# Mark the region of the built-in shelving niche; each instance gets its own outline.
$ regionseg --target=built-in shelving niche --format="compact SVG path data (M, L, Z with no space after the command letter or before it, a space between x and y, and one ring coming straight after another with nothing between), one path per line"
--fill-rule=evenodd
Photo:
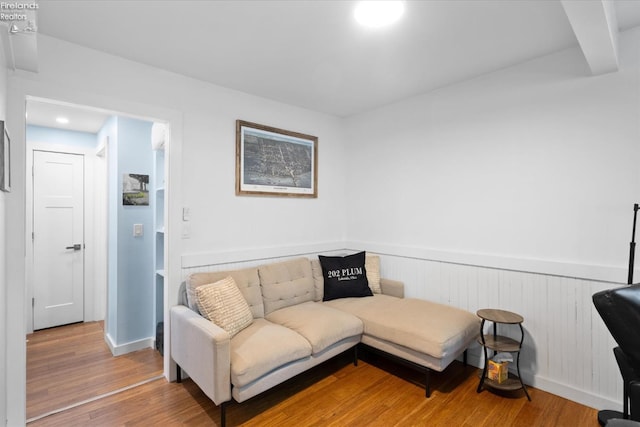
M155 293L155 323L157 331L162 330L164 323L164 279L165 275L164 270L165 248L165 219L164 215L165 199L165 153L164 148L154 149L154 186L153 190L155 198L154 211L154 232L155 236L154 243L154 247ZM163 339L164 334L156 332L156 339ZM156 343L156 349L163 349L163 343Z

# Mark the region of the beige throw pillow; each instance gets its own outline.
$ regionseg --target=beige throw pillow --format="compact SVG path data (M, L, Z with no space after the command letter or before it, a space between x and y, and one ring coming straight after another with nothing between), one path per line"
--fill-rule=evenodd
M206 285L200 286L195 290L197 304L201 314L206 318L214 323L229 333L231 338L253 322L253 317L248 304L236 284L233 278L229 276L224 279L217 282Z
M380 273L380 260L379 256L367 254L365 260L365 266L366 274L370 289L374 293L381 294Z

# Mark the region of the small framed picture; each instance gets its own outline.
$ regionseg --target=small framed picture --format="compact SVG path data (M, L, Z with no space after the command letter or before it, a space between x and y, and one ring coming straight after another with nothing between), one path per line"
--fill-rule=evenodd
M149 179L149 175L143 174L133 174L124 174L123 179L123 191L122 193L124 206L149 206L149 194L148 189Z

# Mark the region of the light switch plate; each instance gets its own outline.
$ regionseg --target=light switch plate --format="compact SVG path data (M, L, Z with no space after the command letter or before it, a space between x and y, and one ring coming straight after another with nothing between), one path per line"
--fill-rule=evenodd
M134 224L133 227L133 236L135 237L139 237L143 236L144 231L143 230L143 224Z
M191 227L189 223L182 223L182 239L189 239L190 237L191 231Z
M183 221L190 221L191 216L191 212L189 207L183 207Z

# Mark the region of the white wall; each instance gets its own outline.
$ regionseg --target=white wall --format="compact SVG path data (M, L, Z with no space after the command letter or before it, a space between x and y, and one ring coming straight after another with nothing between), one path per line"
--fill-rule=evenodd
M525 377L538 387L596 407L620 406L622 399L621 379L611 351L614 343L592 305L592 293L626 282L634 203L640 202L640 60L640 30L634 30L620 35L620 72L593 77L588 75L588 68L578 48L567 50L347 119L347 158L352 159L348 177L348 248L375 251L383 254L383 275L405 281L408 296L438 300L474 311L487 306L520 311L525 317L529 354L523 354Z
M171 141L167 153L169 167L167 195L170 201L166 234L170 251L165 269L169 273L165 307L175 304L180 280L180 255L188 256L191 262L213 262L233 254L255 253L256 248L288 248L291 253L345 241L344 211L341 207L345 205L344 160L342 122L337 118L218 87L39 35L38 43L40 72L36 74L19 72L9 78L10 115L17 128L24 127L24 100L26 96L47 98L108 109L168 122L171 130ZM319 199L299 199L235 197L235 119L241 119L313 135L319 137ZM8 213L15 224L7 238L13 250L8 258L11 268L9 322L20 325L24 316L24 250L25 246L24 211L25 153L18 149L15 156L16 197L8 207ZM25 346L23 329L17 328L8 337L11 348L8 357L12 370L7 380L12 389L10 400L10 424L20 424L24 419ZM181 211L183 204L191 208L191 239L180 240ZM24 130L17 129L14 136L19 148L24 143ZM165 358L165 372L169 371L168 358Z
M515 258L514 262L505 261L499 266L547 272L551 264L570 266L561 273L625 283L634 202L639 202L640 152L638 121L640 117L638 48L640 31L636 30L620 36L620 72L591 77L579 48L567 50L348 119L348 157L352 160L349 170L348 238L353 242L388 243L404 248L468 254L456 257L455 261L477 263L471 254L492 258Z
M185 80L188 85L181 90L194 102L185 113L185 147L183 154L184 173L183 190L183 203L191 208L191 237L183 242L183 253L187 255L209 253L212 261L229 252L236 251L243 252L257 248L274 248L341 241L345 238L344 210L345 168L342 127L339 119L225 90ZM235 119L239 119L318 136L318 199L239 197L235 195Z
M94 316L95 320L103 320L106 318L107 282L107 229L107 214L108 204L107 197L108 191L107 174L108 150L109 140L106 136L101 138L97 136L98 144L94 165L94 205L93 209L94 215L94 225L95 247L93 263L94 265L94 276L90 279L93 281L94 293L92 302L94 309ZM105 330L107 325L105 322Z

